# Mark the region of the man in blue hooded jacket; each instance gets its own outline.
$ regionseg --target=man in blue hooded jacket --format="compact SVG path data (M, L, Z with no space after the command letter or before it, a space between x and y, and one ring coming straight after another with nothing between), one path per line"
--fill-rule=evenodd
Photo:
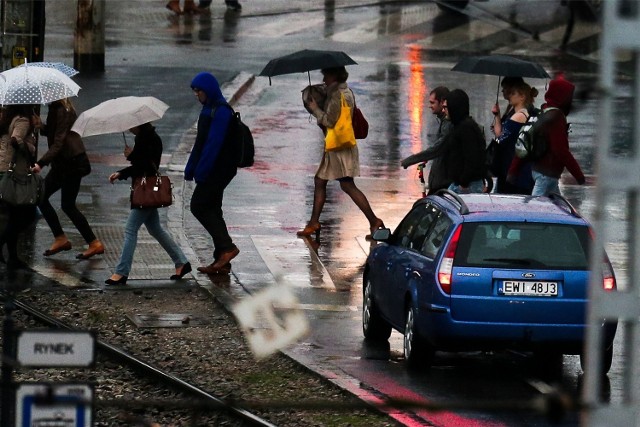
M222 207L223 194L225 189L237 173L234 146L226 137L232 115L232 111L221 92L217 79L211 73L201 72L191 81L191 87L202 107L198 120L196 139L185 169L185 180L195 180L196 184L191 200L191 212L212 237L214 249L212 263L206 266L197 268L198 271L207 274L226 274L230 272L231 266L230 261L239 254L239 250L231 239L223 216Z

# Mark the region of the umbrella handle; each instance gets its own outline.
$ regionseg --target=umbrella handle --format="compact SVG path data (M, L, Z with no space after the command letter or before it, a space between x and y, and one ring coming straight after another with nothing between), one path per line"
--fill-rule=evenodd
M498 83L496 97L496 104L497 104L499 100L500 86L501 78L499 75L498 79Z
M127 141L126 139L125 132L122 132L124 142L125 148L128 147Z

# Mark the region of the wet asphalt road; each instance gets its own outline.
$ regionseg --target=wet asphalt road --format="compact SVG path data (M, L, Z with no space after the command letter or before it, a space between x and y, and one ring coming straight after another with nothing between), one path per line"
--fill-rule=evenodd
M420 149L436 125L427 107L428 89L440 85L465 88L471 96L471 113L480 124L490 123L490 106L494 100L498 77L465 74L448 71L464 55L476 53L510 53L532 56L549 70L564 69L582 88L595 81L591 27L578 25L573 55L561 55L553 49L563 30L551 17L562 18L563 10L553 1L535 14L524 5L509 14L505 1L492 0L469 12L478 19L441 13L431 2L406 2L245 0L242 14L231 13L215 1L211 15L176 17L164 8L164 1L107 0L107 71L102 75L76 77L82 89L75 103L79 112L109 98L127 95L154 95L171 105L164 118L155 124L165 144L164 164L175 185L176 203L164 212L168 226L194 265L211 262L211 244L187 209L192 184L180 180L188 153L199 108L188 85L192 77L201 70L211 71L226 85L224 93L231 96L272 58L305 48L344 50L360 64L349 68L349 81L371 125L370 136L359 144L362 177L356 181L386 225L394 228L420 193L416 170L399 168L399 160ZM273 77L271 87L267 78L257 77L236 104L255 134L258 161L252 169L241 170L226 193L224 211L233 237L241 250L228 283L213 283L206 277L196 276L196 283L240 298L280 281L292 286L312 326L310 335L286 352L350 390L366 397L376 393L434 401L451 398L468 399L490 396L495 401L517 398L530 399L538 394L527 380L536 377L526 356L507 354L442 354L431 373L415 375L405 372L399 333L393 333L388 348L368 348L362 340L360 325L362 267L368 251L366 219L334 184L322 218L323 228L319 247L294 235L310 216L314 173L322 152L322 136L300 104L300 92L308 82L306 74ZM50 245L51 235L44 221L38 222L32 241L24 245L24 254L38 274L4 275L8 283L28 282L38 287L61 286L99 288L115 266L122 242L122 230L128 209L128 184L109 185L107 175L124 166L122 134L85 138L95 171L84 180L78 202L107 248L106 256L79 263L70 251L48 260L39 255ZM72 63L74 0L48 1L45 60ZM423 422L441 426L548 425L542 416L477 411L419 413ZM170 286L171 263L149 236L142 232L131 277L132 286ZM592 143L598 102L586 99L573 114L572 149L587 175L594 175ZM593 208L591 188L575 186L567 176L562 190L587 217ZM576 397L581 379L577 357L566 357L561 385ZM612 400L617 398L622 383L617 359L609 376ZM497 13L513 15L531 28L513 30ZM76 248L82 247L82 239L62 214L63 224ZM625 221L619 207L610 207L616 228ZM545 80L530 80L539 90L541 102ZM527 31L539 31L541 42L532 42ZM571 416L561 425L577 425L577 419ZM615 266L624 284L624 265ZM311 72L312 82L320 82L320 72ZM623 254L624 248L614 243L613 248Z

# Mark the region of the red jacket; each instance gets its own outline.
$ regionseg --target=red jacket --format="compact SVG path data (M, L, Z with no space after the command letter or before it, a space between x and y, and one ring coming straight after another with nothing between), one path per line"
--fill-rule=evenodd
M548 124L546 131L549 147L545 155L533 163L532 169L549 177L560 178L565 166L580 185L586 181L582 170L569 149L568 132L568 125L566 117L570 110L575 86L561 76L550 82L549 87L545 95L545 103L541 108L555 107L559 110L553 110L546 113L552 115L552 119ZM509 170L509 175L516 175L522 161L516 157Z

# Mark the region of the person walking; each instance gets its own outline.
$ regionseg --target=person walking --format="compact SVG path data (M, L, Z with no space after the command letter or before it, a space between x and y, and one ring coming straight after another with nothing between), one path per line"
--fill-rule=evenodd
M39 208L54 236L54 243L42 255L49 256L72 249L72 245L64 232L55 210L49 200L52 195L59 190L61 191L61 208L69 218L80 233L88 245L88 249L78 254L75 258L82 259L88 259L98 254L103 254L105 249L101 241L97 239L86 218L77 208L76 201L82 178L91 172L91 168L82 139L78 134L70 130L77 117L76 112L70 100L66 98L49 104L46 124L42 123L40 117L34 116L34 127L40 130L41 134L47 137L48 150L35 164L31 170L35 173L39 173L48 165L52 166L45 178L45 197Z
M326 188L329 180L337 180L340 184L341 189L350 197L367 218L371 233L384 226L383 221L375 215L366 197L354 182L354 177L359 175L359 155L357 145L334 151L325 151L314 178L314 198L311 218L303 229L297 232L297 236L309 236L315 234L318 239L321 228L320 218L326 199ZM344 67L336 67L321 70L326 88L326 98L324 106L320 107L312 96L308 100L307 105L326 135L326 129L335 127L341 113L342 98L353 112L355 100L354 94L347 86L348 73Z
M191 83L191 87L202 108L198 119L196 139L185 169L185 179L196 183L190 204L191 212L202 225L212 238L214 248L212 264L196 268L199 272L207 274L228 274L231 269L230 261L236 257L240 252L229 234L223 215L222 206L224 191L237 173L235 148L233 142L226 137L232 115L232 111L222 93L217 79L211 73L201 72L194 77Z
M548 145L546 153L532 164L532 177L535 182L531 195L536 196L548 195L553 192L560 194L559 185L559 178L566 167L580 185L585 184L585 177L578 163L569 149L568 128L566 117L570 112L572 105L575 86L561 75L551 80L545 95L545 103L541 107L544 115L550 114L549 120L545 123L543 131ZM508 174L513 175L517 174L522 165L522 159L515 158Z
M445 157L445 167L451 182L449 190L459 193L482 193L484 186L484 180L486 176L485 155L486 143L480 126L469 116L469 97L462 89L456 89L447 94L444 107L453 125L453 129L449 134L447 143L448 147Z
M175 274L170 277L171 281L181 279L192 270L191 266L182 250L162 227L160 223L158 208L131 208L125 227L124 243L118 264L110 278L104 282L108 285L125 285L130 272L137 243L137 238L140 227L144 224L150 235L156 239L171 258L175 266ZM135 143L133 148L126 146L123 153L131 165L110 175L109 180L112 184L117 180L134 179L138 177L153 176L157 175L163 149L161 140L154 128L149 122L129 129L135 136Z
M14 173L27 175L34 160L36 149L36 143L33 131L32 119L33 113L33 105L9 105L0 110L0 174L6 173L14 161L13 169ZM19 236L36 218L36 205L15 206L4 203L0 206L8 218L4 229L0 235L0 261L5 262L3 248L6 243L8 254L6 262L8 269L30 269L28 265L18 257L18 242Z
M427 195L434 194L437 190L448 188L451 183L447 175L447 172L444 166L444 159L442 155L445 151L445 146L446 138L453 127L443 108L444 102L449 92L448 88L440 86L432 90L429 97L429 106L432 112L436 117L438 124L435 142L425 150L410 156L402 160L401 164L405 169L411 165L432 160L427 182L428 186L428 190Z
M497 179L496 192L504 194L531 194L534 182L531 176L531 166L530 162L523 163L517 176L508 176L508 172L514 159L515 151L515 146L520 130L529 117L534 98L538 93L537 89L529 87L524 81L510 86L509 92L505 94L509 102L509 109L514 112L510 116L506 115L499 121L500 113L496 103L492 112L495 118L493 129L497 145L492 166L492 170Z

